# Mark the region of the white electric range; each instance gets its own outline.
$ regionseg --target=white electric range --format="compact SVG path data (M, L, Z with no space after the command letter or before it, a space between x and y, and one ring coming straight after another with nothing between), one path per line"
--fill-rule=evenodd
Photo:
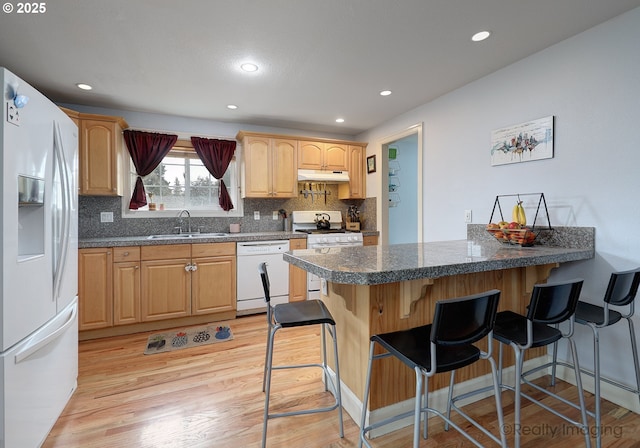
M292 230L298 232L302 232L307 234L307 249L318 249L336 247L363 246L363 236L361 232L346 231L343 227L341 211L292 211ZM307 279L308 299L319 299L322 280L317 276L308 272ZM318 228L318 221L323 219L329 221L329 228Z

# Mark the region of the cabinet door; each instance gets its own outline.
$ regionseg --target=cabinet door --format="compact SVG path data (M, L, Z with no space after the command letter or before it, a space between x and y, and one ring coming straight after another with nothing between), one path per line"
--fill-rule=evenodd
M195 315L226 311L231 311L236 309L236 256L226 256L223 257L194 258L192 262L196 268L192 273L192 314Z
M120 126L114 121L87 119L81 119L81 140L79 156L80 164L80 194L87 195L116 195L121 194L119 190L118 167L119 157L118 150L123 146L116 141L122 138Z
M191 283L190 258L179 259L142 261L141 266L141 318L142 322L189 316L191 311Z
M349 183L343 183L338 186L338 195L339 199L364 199L366 196L365 177L364 148L359 146L349 146L349 166L348 170L350 179Z
M271 174L272 176L270 149L270 139L265 137L248 137L243 140L244 164L244 188L243 193L244 197L263 198L271 197L272 187Z
M272 197L298 197L297 186L297 150L298 142L294 140L273 139L271 145L272 165Z
M120 325L131 324L140 322L140 261L130 262L114 263L113 268L114 325Z
M307 300L307 272L304 270L293 265L289 265L289 302L302 301ZM307 245L306 239L290 239L290 250L306 249Z
M347 171L349 162L349 151L347 145L326 143L324 151L324 158L323 169L337 171Z
M319 142L305 141L300 141L298 149L298 169L316 169L318 170L323 169L324 159L324 144Z
M78 288L79 296L79 330L88 330L109 327L113 325L112 269L112 250L108 248L92 248L78 250L79 262Z
M367 246L378 245L378 236L376 235L369 235L367 236L363 236L363 246Z

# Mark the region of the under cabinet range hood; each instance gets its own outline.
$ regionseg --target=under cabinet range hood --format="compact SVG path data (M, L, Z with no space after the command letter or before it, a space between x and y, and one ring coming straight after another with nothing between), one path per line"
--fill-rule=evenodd
M330 171L318 170L298 169L298 182L311 182L338 183L349 182L349 176L347 171Z

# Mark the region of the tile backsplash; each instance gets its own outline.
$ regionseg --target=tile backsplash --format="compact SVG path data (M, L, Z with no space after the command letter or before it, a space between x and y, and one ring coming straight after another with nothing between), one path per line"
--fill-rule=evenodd
M272 211L283 209L290 213L295 210L341 210L344 217L349 206L356 205L360 211L361 215L363 230L376 230L376 198L360 200L337 200L337 185L328 186L330 193L325 204L324 197L316 197L312 204L311 197L305 198L301 195L296 198L286 199L244 199L244 216L231 218L217 217L213 218L195 217L191 218L192 228L207 232L228 232L230 224L239 223L242 233L277 231L283 230L283 219L272 220ZM177 225L177 213L175 218L122 218L121 208L123 200L129 202L127 197L79 196L79 224L78 234L80 239L108 237L141 236L155 234L172 233ZM113 222L101 223L100 212L113 212ZM261 220L254 220L254 211L260 211Z

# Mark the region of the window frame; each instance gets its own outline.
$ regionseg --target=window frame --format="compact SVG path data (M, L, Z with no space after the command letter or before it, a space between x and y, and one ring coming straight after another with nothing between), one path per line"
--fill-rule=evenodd
M180 211L176 209L164 210L132 210L128 208L133 190L132 178L135 179L137 175L132 176L136 171L128 151L125 151L125 160L124 164L125 172L123 186L125 193L122 197L122 209L121 216L126 219L133 218L174 218ZM237 144L234 156L234 162L230 165L231 173L231 185L227 185L228 192L237 191L236 198L234 201L234 209L226 212L222 210L215 210L187 209L192 217L243 217L244 213L243 208L243 199L241 195L240 178L241 180L241 145ZM179 138L172 148L183 152L195 151L189 138Z

